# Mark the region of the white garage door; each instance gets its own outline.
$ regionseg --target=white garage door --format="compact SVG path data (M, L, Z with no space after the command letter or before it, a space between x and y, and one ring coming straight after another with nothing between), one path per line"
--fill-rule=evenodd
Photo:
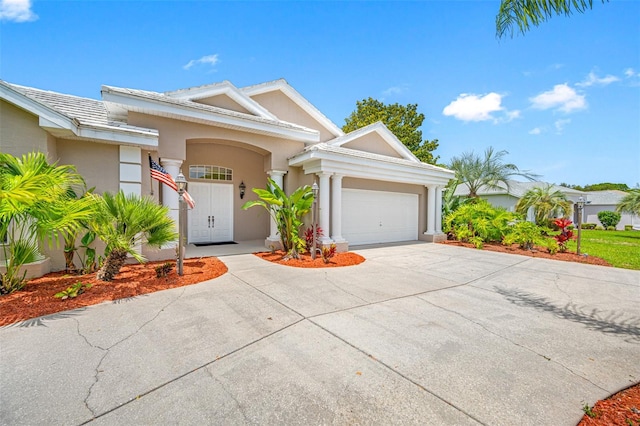
M342 226L343 236L351 245L390 242L418 240L418 194L413 194L351 189L343 189L342 200L343 221Z

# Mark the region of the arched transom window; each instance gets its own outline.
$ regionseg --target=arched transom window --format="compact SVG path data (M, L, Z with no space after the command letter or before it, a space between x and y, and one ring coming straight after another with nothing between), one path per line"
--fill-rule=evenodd
M190 165L189 168L189 179L197 179L219 181L233 181L233 174L232 169L218 166L214 165Z

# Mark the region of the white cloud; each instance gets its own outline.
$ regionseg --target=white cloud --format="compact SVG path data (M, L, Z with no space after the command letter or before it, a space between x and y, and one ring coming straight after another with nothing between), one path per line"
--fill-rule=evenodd
M542 132L541 128L537 127L528 132L529 134L534 135L538 135L542 133Z
M582 82L575 84L578 86L583 87L587 87L595 85L600 85L605 86L612 83L621 80L617 77L612 75L608 75L604 77L598 77L592 70Z
M565 126L571 123L571 119L558 119L554 124L556 131L557 134L562 134L563 131Z
M194 66L200 64L207 64L211 66L213 68L219 61L218 54L213 54L215 55L210 55L204 56L198 59L191 60L186 64L183 67L183 69L188 70Z
M404 93L408 90L408 86L406 85L402 85L400 86L393 86L387 89L382 92L383 96L387 96L398 95Z
M577 110L584 109L588 106L584 95L579 94L565 83L563 84L555 85L552 90L542 93L530 99L534 108L539 109L548 109L555 108L558 110L568 113Z
M640 72L636 73L636 71L632 68L627 68L624 72L625 77L630 78L636 77L640 77Z
M492 113L504 110L501 105L502 97L499 93L492 92L485 95L465 94L459 95L457 99L453 101L443 109L444 116L454 116L456 119L464 121L479 121L496 120Z
M503 121L508 122L509 122L516 119L521 118L521 111L519 110L515 110L511 111L506 111L506 119Z
M5 21L23 22L34 21L38 19L38 17L31 9L31 0L0 0L0 20Z

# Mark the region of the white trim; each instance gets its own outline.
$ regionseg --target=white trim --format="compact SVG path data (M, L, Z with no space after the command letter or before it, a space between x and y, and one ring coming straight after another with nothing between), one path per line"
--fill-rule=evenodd
M318 131L297 126L295 128L284 125L276 121L267 122L259 121L264 119L244 114L245 118L238 115L216 113L213 106L211 111L204 111L185 105L174 105L160 100L143 98L134 94L127 94L119 92L108 86L102 86L102 96L104 101L125 105L127 110L153 115L201 123L278 137L304 142L319 142L320 135ZM202 104L196 105L207 106Z
M288 97L336 137L343 136L344 132L334 123L312 104L283 79L273 81L246 87L240 89L250 97L279 90Z
M225 95L250 112L261 117L273 120L278 118L261 105L252 99L235 86L230 81L226 80L218 83L166 92L165 95L177 99L195 101L221 95Z
M327 145L339 147L371 133L378 133L388 145L404 159L419 163L421 161L380 121L366 126L327 142Z

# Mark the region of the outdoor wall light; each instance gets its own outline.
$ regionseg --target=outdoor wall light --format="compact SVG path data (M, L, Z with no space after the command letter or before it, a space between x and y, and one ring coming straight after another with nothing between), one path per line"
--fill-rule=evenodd
M240 198L243 199L245 194L246 188L246 186L243 181L242 181L240 185L239 186L239 190Z

